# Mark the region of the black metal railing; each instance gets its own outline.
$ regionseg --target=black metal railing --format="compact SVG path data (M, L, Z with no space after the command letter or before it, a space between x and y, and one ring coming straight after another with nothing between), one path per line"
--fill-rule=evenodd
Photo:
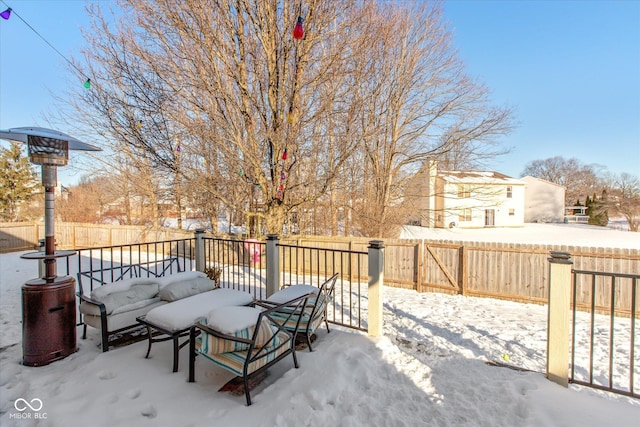
M266 299L266 243L255 240L237 240L218 238L204 238L204 254L205 268L220 268L220 286L249 292L256 299Z
M220 286L248 292L256 299L266 299L267 269L267 243L255 240L238 240L204 237L199 250L196 238L94 248L78 249L77 269L78 285L86 293L91 292L95 286L133 277L157 277L177 272L196 270L198 251L202 250L203 269L219 269ZM368 253L364 252L278 244L276 247L279 267L278 280L281 287L296 283L319 285L335 273L339 273L332 302L328 311L328 321L353 329L367 331Z
M96 286L128 278L138 277L157 277L176 272L193 270L195 249L195 239L185 239L109 246L81 249L77 249L77 276L79 286L83 286L85 292L90 292Z
M368 278L368 253L358 251L298 246L285 244L279 244L281 286L286 286L292 284L310 284L318 286L334 274L339 273L334 292L333 300L328 310L328 318L329 322L354 329L367 331L366 323Z
M640 275L608 273L582 270L572 270L573 278L573 303L570 382L624 395L639 398L640 380L640 361L636 360L638 356L636 320L640 313L638 309L638 285ZM578 303L578 295L589 297L590 303L587 307Z

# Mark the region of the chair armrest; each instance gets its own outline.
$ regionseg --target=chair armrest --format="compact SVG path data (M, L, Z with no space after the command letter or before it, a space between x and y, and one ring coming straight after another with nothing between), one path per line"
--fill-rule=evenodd
M264 300L255 300L253 303L254 305L262 307L268 309L278 306L278 304L270 301Z
M201 323L196 323L193 327L201 330L216 337L236 342L247 344L251 344L253 340L249 339L243 338L225 334L210 327Z
M91 298L85 295L78 293L78 296L81 301L85 302L98 306L103 306L105 305L101 302Z

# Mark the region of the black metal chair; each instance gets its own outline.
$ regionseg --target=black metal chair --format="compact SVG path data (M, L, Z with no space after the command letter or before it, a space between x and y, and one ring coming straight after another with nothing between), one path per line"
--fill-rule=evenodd
M249 387L249 379L257 374L266 370L290 354L293 358L295 368L299 367L295 351L295 337L301 316L310 294L306 294L280 305L275 306L265 310L249 307L224 307L217 309L218 313L230 318L237 314L251 313L247 310L253 310L256 317L255 324L250 327L245 327L233 333L226 333L216 329L216 324L196 323L190 330L189 382L195 382L195 360L198 355L235 374L243 379L247 406L252 405ZM295 318L296 326L292 332L286 329L283 324ZM275 317L276 313L280 314L286 313L284 317Z

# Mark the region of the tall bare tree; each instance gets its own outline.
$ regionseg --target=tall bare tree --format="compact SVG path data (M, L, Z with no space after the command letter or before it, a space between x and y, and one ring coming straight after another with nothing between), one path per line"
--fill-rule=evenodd
M606 198L599 199L598 209L605 209L623 216L627 221L630 231L636 232L640 231L640 177L624 172L619 174L611 174L605 178L605 185Z
M385 234L389 223L401 224L405 183L426 158L490 146L494 137L510 129L510 110L489 106L486 89L466 76L443 23L440 4L404 3L400 6L359 1L217 0L118 0L122 12L116 25L111 25L97 5L90 8L95 27L86 33L89 46L85 52L89 75L95 76L92 89L82 94L78 110L104 136L119 145L128 145L133 153L144 153L154 168L173 174L173 194L182 194L189 186L191 200L209 201L205 211L213 218L221 208L263 218L267 231L280 233L288 217L301 217L322 205L322 229L338 233L341 214L348 232L379 236ZM298 18L304 20L304 37L296 40L291 33Z
M451 38L442 20L442 8L437 4L390 6L379 6L374 3L367 6L367 25L374 51L367 62L368 66L358 87L366 101L362 111L365 171L366 181L363 200L358 211L363 231L366 235L383 237L395 233L394 227L405 223L407 213L402 208L408 195L404 190L410 179L427 159L444 156L453 151L470 151L478 144L491 145L494 137L510 131L512 114L508 108L494 108L489 105L487 88L472 81L464 72L464 68L451 45Z

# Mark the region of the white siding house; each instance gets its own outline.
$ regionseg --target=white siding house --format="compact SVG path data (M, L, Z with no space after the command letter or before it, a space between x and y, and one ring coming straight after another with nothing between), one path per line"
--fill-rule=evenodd
M541 179L530 176L529 175L520 179L525 182L525 191L524 222L553 222L560 223L564 221L565 205L565 188L560 185Z
M474 228L487 227L519 227L524 225L524 182L494 171L439 171L435 162L431 162L415 176L408 195L415 201L416 215L412 222L428 227L444 228L449 227Z

